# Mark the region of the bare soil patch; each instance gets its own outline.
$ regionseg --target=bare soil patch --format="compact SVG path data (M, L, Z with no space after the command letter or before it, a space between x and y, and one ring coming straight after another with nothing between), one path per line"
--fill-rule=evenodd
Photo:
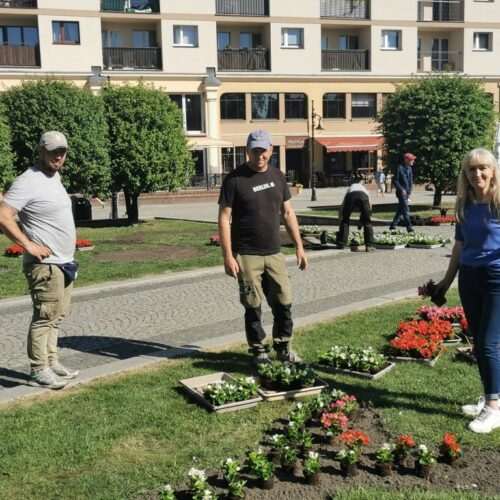
M176 260L189 260L204 256L204 252L199 249L174 245L149 245L143 249L134 249L109 252L105 252L92 256L92 260L100 262L122 262L145 261Z
M334 457L340 448L328 445L319 424L308 427L313 433L315 443L314 447L321 457L321 477L319 486L310 485L305 481L300 465L297 476L284 473L277 467L277 479L272 490L267 491L259 488L257 482L245 468L242 472L241 478L247 480L245 488L246 500L273 499L290 499L325 500L335 496L340 490L350 487L379 487L388 491L408 493L413 490L424 492L474 491L483 494L485 498L492 498L498 494L498 479L500 475L500 453L492 451L473 451L465 449L462 466L453 467L439 460L430 478L425 480L415 475L414 460L410 459L407 467L394 469L391 477L380 477L375 470L374 459L375 450L385 442L392 441L395 436L385 432L380 416L372 409L363 408L360 413L353 427L362 431L370 437L372 443L364 449L358 475L352 478L345 478L341 475L340 466ZM227 492L220 470L207 470L207 480L211 487L215 489L219 498L227 498ZM191 499L187 489L176 491L177 499ZM280 431L284 422L278 421L268 433L270 435ZM158 499L156 492L151 492L140 499ZM434 452L438 454L437 448L426 443ZM261 448L266 448L263 442Z

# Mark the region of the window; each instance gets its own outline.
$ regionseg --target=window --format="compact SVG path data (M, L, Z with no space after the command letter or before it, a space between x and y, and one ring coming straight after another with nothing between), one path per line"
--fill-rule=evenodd
M328 36L324 35L321 38L321 49L323 50L327 50L329 47L329 40Z
M346 118L345 109L345 93L326 93L323 97L323 118Z
M230 119L241 120L245 120L246 115L245 98L245 93L226 93L221 96L220 103L220 107L221 119L226 120Z
M28 45L33 46L38 45L38 29L35 27L2 26L0 27L0 45Z
M197 26L174 26L174 46L197 47L198 45L198 31Z
M279 108L278 93L254 93L251 95L252 115L252 119L279 119Z
M156 46L156 32L147 30L133 30L133 48L148 48Z
M290 93L285 95L285 119L307 119L307 98L305 94L301 93Z
M108 30L104 30L106 31L102 31L102 41L103 47L107 48L112 47L121 47L121 33L116 31Z
M269 160L269 165L270 165L278 169L280 169L280 147L278 146L273 146L273 151L270 159Z
M222 148L222 156L221 154L223 169L223 173L228 173L240 165L244 164L246 161L246 148L241 146L233 148Z
M53 41L54 43L67 44L80 44L79 22L53 21L52 23Z
M376 114L376 94L360 93L353 93L352 96L352 107L351 105L352 118L374 118Z
M202 104L201 94L172 94L168 97L181 109L183 116L183 120L184 130L189 133L199 133L204 131L203 123Z
M230 33L228 32L218 32L217 35L217 48L218 50L222 50L228 48L230 45Z
M381 48L387 50L401 50L401 31L397 30L382 30L381 35Z
M491 44L491 33L474 33L473 38L473 50L484 51L489 51L492 49Z
M303 29L299 28L282 28L281 37L281 48L303 48Z
M355 50L359 49L359 40L358 36L344 35L340 35L339 38L339 49L342 50Z
M248 49L255 48L260 45L261 45L261 35L258 33L241 32L240 35L240 48L246 48Z

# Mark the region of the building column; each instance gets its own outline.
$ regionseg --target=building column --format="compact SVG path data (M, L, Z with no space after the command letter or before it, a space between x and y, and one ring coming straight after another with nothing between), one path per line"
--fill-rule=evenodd
M207 72L208 76L203 79L207 104L206 109L207 114L206 118L207 134L207 138L217 140L219 135L219 113L217 105L218 90L221 83L219 79L215 75L215 68L207 68ZM207 147L208 157L207 174L217 174L221 173L220 149L217 147Z

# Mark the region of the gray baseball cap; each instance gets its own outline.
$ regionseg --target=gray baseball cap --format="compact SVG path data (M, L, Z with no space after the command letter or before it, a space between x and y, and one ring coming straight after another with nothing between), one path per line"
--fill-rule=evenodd
M257 148L269 149L272 145L272 141L271 137L267 131L263 130L255 130L248 135L247 142L247 149L250 150Z
M68 149L68 145L67 140L64 134L58 131L49 131L42 134L39 142L39 146L49 151L53 151L57 149Z

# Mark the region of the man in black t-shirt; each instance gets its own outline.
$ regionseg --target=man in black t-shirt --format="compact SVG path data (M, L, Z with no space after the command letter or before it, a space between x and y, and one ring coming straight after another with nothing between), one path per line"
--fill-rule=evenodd
M273 346L280 361L300 362L300 358L290 347L293 325L291 314L291 288L284 257L280 250L280 212L283 217L286 229L295 246L298 266L302 271L307 268L308 262L303 247L296 216L290 201L291 196L283 173L268 164L273 151L271 138L266 131L257 130L248 135L247 146L248 161L226 176L222 186L219 201L219 233L226 274L239 280L240 300L245 309L245 329L248 343L256 364L269 364L268 348L263 342L266 336L261 323L261 305L264 295L272 310L274 320L273 327Z

